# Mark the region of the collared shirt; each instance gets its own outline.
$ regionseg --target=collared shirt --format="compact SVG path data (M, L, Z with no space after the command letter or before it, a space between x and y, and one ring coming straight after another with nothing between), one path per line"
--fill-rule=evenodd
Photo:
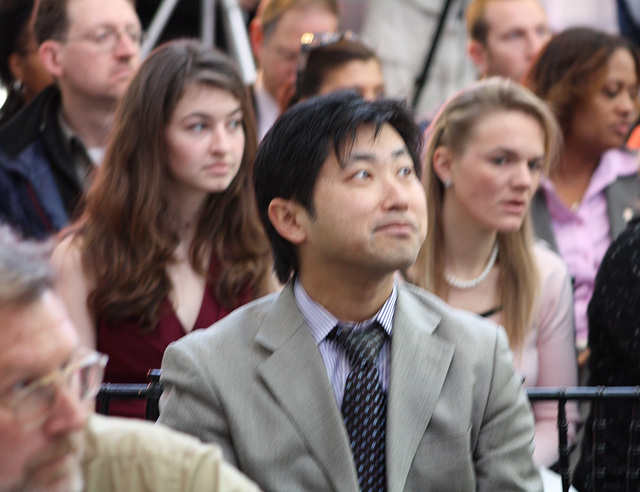
M393 326L393 320L397 298L397 286L395 282L391 294L379 311L370 320L358 323L339 320L307 294L297 278L294 285L294 295L299 308L310 329L312 335L318 346L339 407L341 408L347 376L352 368L346 354L337 341L328 340L327 336L339 322L355 330L363 330L376 320L382 326L388 336L383 344L378 357L378 368L382 389L387 393L389 377L390 342Z
M560 200L551 181L545 179L541 185L545 195L559 252L566 263L574 284L574 304L577 348L581 350L587 347L588 332L587 307L593 292L595 277L603 257L611 242L609 217L605 189L620 177L631 175L638 172L637 155L618 149L612 149L604 154L593 174L581 202L569 208Z
M73 164L79 179L86 191L91 184L92 170L102 162L104 151L104 147L93 147L87 148L79 137L75 133L65 120L61 108L58 115L60 127L68 145L73 160Z
M262 71L260 71L254 84L254 92L257 118L258 136L260 142L271 127L280 114L280 108L278 103L265 88L263 80Z

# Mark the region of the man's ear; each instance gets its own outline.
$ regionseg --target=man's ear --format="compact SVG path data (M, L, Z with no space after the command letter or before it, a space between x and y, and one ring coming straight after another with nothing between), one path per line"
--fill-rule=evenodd
M268 216L270 221L277 232L285 239L293 244L301 244L306 240L307 236L305 225L309 218L308 213L302 205L292 200L276 197L270 203L268 209Z
M13 78L15 80L24 81L24 75L23 56L15 52L10 54L7 60L7 64Z
M60 62L60 52L61 44L59 41L51 40L46 40L39 46L38 53L47 71L56 79L62 76L64 71Z
M261 20L257 16L252 19L249 25L249 37L254 57L258 61L258 65L260 65L261 61L262 45L264 41L264 34Z
M447 183L451 184L452 180L452 168L454 157L450 150L444 146L439 146L434 151L432 164L434 169L434 171L442 183Z
M467 52L469 57L477 69L479 76L482 77L486 76L488 67L488 56L486 47L483 44L476 40L470 40L467 44Z

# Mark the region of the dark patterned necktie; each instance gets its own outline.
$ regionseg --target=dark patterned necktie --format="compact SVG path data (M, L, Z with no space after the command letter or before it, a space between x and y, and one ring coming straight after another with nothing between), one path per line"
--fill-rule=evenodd
M386 336L383 328L376 322L369 327L357 332L345 329L338 324L328 337L334 339L343 347L350 361L351 369L346 381L342 410L358 475L359 484L362 491L386 491L385 440L386 408L386 396L380 383L376 360Z

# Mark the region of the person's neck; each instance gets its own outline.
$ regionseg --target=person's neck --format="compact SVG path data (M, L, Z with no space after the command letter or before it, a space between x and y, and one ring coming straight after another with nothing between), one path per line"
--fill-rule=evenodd
M206 194L195 194L181 193L177 190L174 192L170 191L170 195L172 215L175 221L175 230L181 241L190 245L192 240L195 235L199 220L202 206L206 198Z
M584 142L578 143L572 140L567 140L564 145L558 164L550 173L550 178L560 199L567 207L574 208L580 203L587 190L592 176L599 163L601 157L604 151L600 149L595 149L584 144Z
M73 131L86 147L102 147L106 144L113 120L115 107L115 103L97 102L93 104L79 100L75 98L63 98L62 107L62 114L65 122Z
M355 275L351 272L345 272L332 274L328 269L322 272L306 274L303 267L299 275L299 280L309 296L321 305L334 316L341 321L361 322L371 318L379 311L391 294L394 281L394 272L379 276Z
M597 166L604 151L600 149L595 149L581 142L575 142L575 140L565 140L558 164L550 171L550 179L554 182L571 181L584 176L590 178L593 174Z
M443 213L444 246L445 254L445 272L458 278L469 279L477 277L484 270L496 244L497 232L479 226L471 220L465 220L457 215L445 205Z

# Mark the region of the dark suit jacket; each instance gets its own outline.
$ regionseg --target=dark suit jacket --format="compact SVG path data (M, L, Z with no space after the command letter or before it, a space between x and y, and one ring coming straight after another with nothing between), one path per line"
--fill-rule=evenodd
M168 346L163 362L163 379L166 395L159 422L223 446L225 457L267 491L358 491L357 477L346 431L320 352L299 309L290 283L282 292L245 305L207 330L199 330ZM387 479L389 492L403 491L542 490L541 480L532 459L534 426L529 404L513 365L505 334L494 325L468 313L453 310L435 296L410 285L400 285L395 313L391 346L387 425Z

